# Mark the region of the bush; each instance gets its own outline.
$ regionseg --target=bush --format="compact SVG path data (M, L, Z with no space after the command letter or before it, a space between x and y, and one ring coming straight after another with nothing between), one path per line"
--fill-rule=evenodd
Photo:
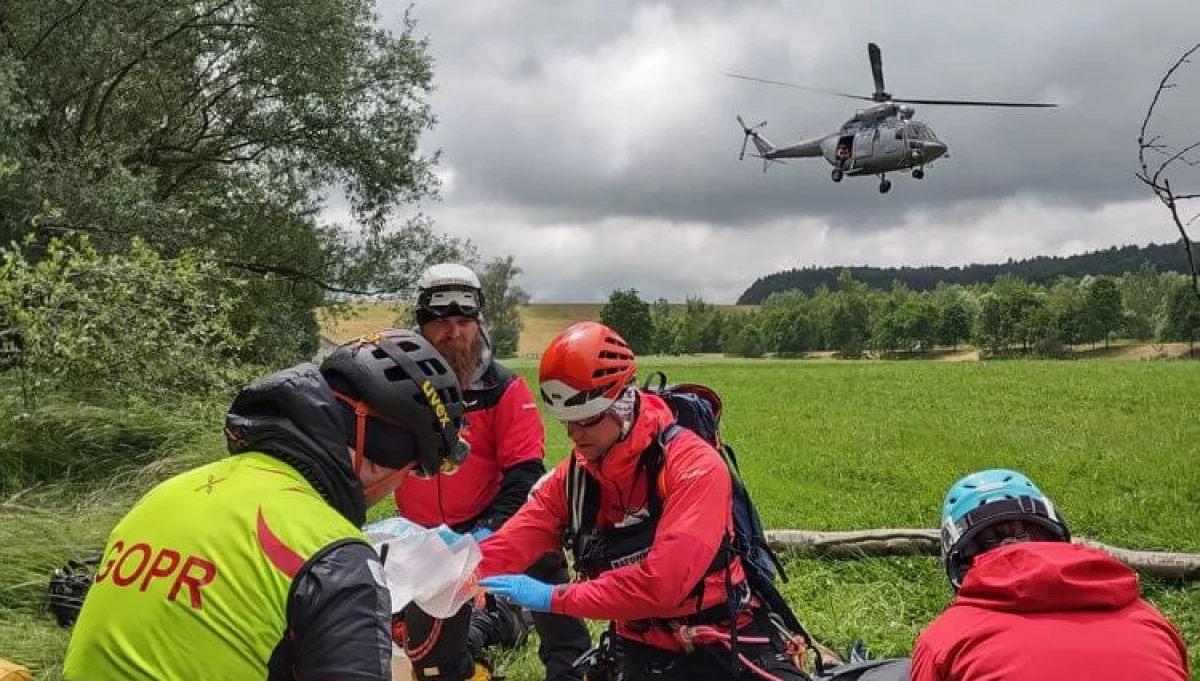
M197 393L228 386L237 381L234 353L251 338L236 335L229 320L241 284L190 250L173 259L164 258L139 239L132 240L128 253L103 255L93 249L85 235L72 242L57 237L42 245L31 236L23 245L0 249L0 321L6 334L9 363L17 368L27 405L40 393L66 387L77 394L93 393L110 397Z

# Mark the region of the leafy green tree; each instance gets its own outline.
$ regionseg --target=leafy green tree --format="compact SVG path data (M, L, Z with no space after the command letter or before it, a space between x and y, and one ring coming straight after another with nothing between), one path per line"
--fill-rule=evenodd
M785 355L802 353L815 348L819 333L811 314L809 302L805 295L797 291L786 291L773 294L766 299L758 315L761 336L766 350Z
M149 397L177 393L197 393L229 386L242 377L233 371L231 357L243 346L260 340L235 332L230 321L239 281L230 280L216 265L189 250L167 259L135 237L125 254L103 255L85 237L69 240L53 238L42 247L31 236L18 245L0 249L0 319L6 320L5 331L20 341L6 344L6 350L16 356L9 362L19 368L27 404L41 390L67 387L75 394L97 393L108 397ZM30 251L38 251L39 259L30 258Z
M977 326L977 343L988 353L994 355L998 354L1008 345L1009 339L1006 335L1006 330L1003 322L1001 300L994 292L989 291L980 296L980 307Z
M1123 309L1121 293L1115 280L1107 276L1098 276L1091 279L1087 287L1085 304L1087 323L1087 341L1094 342L1101 339L1108 345L1109 337L1120 327L1123 316Z
M515 265L513 255L489 261L480 277L486 303L486 319L494 352L497 357L510 357L516 354L523 323L520 314L520 307L529 303L530 297L522 288L514 283L515 278L522 273L522 269Z
M865 286L854 280L849 270L843 270L838 278L838 290L834 296L829 322L828 333L829 347L841 352L842 356L852 358L860 356L870 339L870 300L869 293Z
M649 305L641 299L637 289L631 288L626 290L614 290L600 312L601 322L621 335L637 354L649 354L654 331Z
M1168 286L1168 292L1164 307L1164 313L1158 335L1161 340L1194 342L1200 338L1200 299L1192 287L1190 278L1183 276L1173 276Z
M678 354L675 345L676 327L680 317L673 312L671 304L664 298L659 298L651 306L651 316L653 328L652 338L650 343L651 353L669 355Z
M1073 344L1092 341L1095 327L1088 318L1089 311L1087 307L1086 290L1079 280L1064 277L1054 284L1047 293L1047 305L1057 342L1061 344ZM1047 339L1043 339L1043 345L1047 345Z
M192 249L248 282L231 318L241 331L257 329L271 340L254 346L254 361L280 363L308 356L316 343L313 309L340 295L407 291L426 263L458 257L463 244L437 234L423 215L405 215L405 205L436 194L435 156L419 154L418 136L435 122L425 98L432 83L431 61L408 16L397 33L379 27L372 0L79 0L0 4L0 166L10 171L0 177L0 244L36 234L28 254L35 258L54 234L86 233L99 253L120 253L135 235L169 259ZM348 197L344 219L331 224L317 220L324 196L338 193Z
M713 305L704 301L700 298L689 296L674 328L674 351L681 354L691 354L716 351L720 349L721 316Z
M971 338L974 315L969 296L959 287L949 287L943 286L938 288L934 295L934 300L937 310L937 319L935 327L935 340L938 345L956 347L961 343Z
M1154 337L1156 315L1164 303L1167 291L1164 277L1150 262L1143 262L1139 270L1124 275L1119 282L1124 309L1123 330L1127 337L1142 341L1149 340Z

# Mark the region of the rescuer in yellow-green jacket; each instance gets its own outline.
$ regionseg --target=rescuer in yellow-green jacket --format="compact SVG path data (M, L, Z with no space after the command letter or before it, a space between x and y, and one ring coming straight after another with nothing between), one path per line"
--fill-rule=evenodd
M462 462L467 449L459 437L463 410L459 386L446 360L419 333L390 330L339 347L318 367L306 363L272 374L241 390L225 418L229 456L171 478L147 493L112 530L96 578L84 601L67 652L63 677L69 681L248 679L390 680L392 609L379 558L361 531L368 507L388 497L415 466L427 474Z

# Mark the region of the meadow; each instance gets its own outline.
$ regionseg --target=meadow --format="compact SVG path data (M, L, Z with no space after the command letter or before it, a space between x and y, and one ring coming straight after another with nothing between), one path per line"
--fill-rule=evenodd
M738 451L743 473L768 527L821 530L881 527L935 527L945 488L965 472L984 467L1013 467L1028 473L1054 500L1075 533L1130 548L1200 552L1200 362L880 362L815 362L776 360L694 360L654 357L643 360L642 373L662 369L672 381L698 381L716 388L725 399L724 436ZM68 637L43 610L42 597L49 572L68 558L99 549L110 526L139 493L171 472L222 453L218 404L188 410L199 423L186 438L146 438L152 455L118 477L67 478L0 500L0 655L35 667L38 679L58 679L57 666ZM861 637L877 655L906 655L916 634L946 605L951 593L935 557L787 561L790 582L782 588L817 639L840 651ZM1200 584L1174 585L1143 577L1144 594L1179 626L1190 644L1193 669L1200 670ZM512 681L541 679L532 642L517 654L500 659L502 669ZM564 429L546 419L548 460L558 462L568 450ZM509 364L533 384L536 362L516 359ZM152 422L152 414L128 411L127 429ZM86 438L86 427L73 435L59 428L62 437Z

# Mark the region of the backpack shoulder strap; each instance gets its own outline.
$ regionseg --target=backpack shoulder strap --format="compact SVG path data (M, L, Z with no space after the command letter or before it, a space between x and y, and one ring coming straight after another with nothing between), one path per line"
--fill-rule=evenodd
M568 462L566 486L566 499L568 515L568 522L563 534L563 544L566 549L573 552L577 538L581 533L589 531L594 525L599 505L598 485L583 467L579 466L572 453Z
M648 375L643 384L643 389L652 392L658 392L663 390L667 384L665 373L661 371L655 371ZM656 377L658 380L658 386L656 389L651 387L652 382Z

